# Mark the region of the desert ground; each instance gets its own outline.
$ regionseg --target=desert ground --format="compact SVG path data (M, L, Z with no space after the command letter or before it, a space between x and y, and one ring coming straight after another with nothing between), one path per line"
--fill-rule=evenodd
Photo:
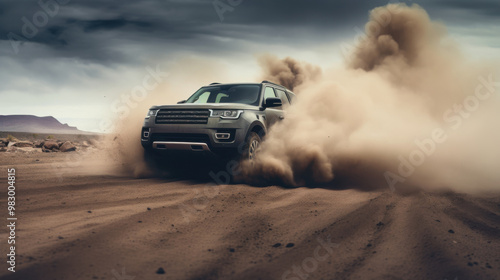
M303 279L500 279L500 195L476 196L454 193L432 193L416 191L403 193L391 192L389 188L367 191L355 185L289 188L277 186L259 187L241 184L217 185L209 178L198 179L163 177L138 179L129 174L110 171L114 163L86 158L83 164L79 152L0 152L0 180L6 185L8 168L16 168L17 229L16 244L16 273L9 272L5 263L0 273L0 279ZM7 254L7 232L4 226L1 232L1 253ZM2 205L6 206L6 187L1 195Z

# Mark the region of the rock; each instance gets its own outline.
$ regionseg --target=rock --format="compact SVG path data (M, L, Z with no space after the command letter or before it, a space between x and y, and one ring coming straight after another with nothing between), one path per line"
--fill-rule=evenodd
M281 243L277 243L273 245L271 246L275 248L282 246L281 245Z
M60 151L65 152L75 151L76 150L76 146L71 143L72 142L67 141L65 142L59 147Z
M90 146L88 142L87 141L83 141L81 145L86 148Z
M454 230L450 229L448 232L453 234L454 232L455 234Z
M0 150L0 152L5 152L8 150L4 147L1 147Z
M42 148L44 143L44 141L43 141L38 140L34 142L33 145L37 148Z
M33 143L28 141L21 141L19 142L15 142L14 145L16 147L33 147Z
M7 147L12 147L18 142L8 142Z
M288 248L290 248L294 246L294 243L289 243L285 246Z
M6 147L6 144L2 142L0 142L0 148Z
M51 150L58 149L59 147L58 143L56 141L48 140L43 143L43 148Z
M157 269L159 270L156 271L156 274L165 274L165 272L163 268L161 267Z

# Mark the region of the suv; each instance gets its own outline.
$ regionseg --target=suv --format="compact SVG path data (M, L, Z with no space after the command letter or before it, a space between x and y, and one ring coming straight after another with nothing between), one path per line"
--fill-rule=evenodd
M248 159L253 159L262 138L272 124L284 118L283 109L293 102L296 95L283 86L267 81L259 83L243 83L225 84L215 83L202 87L186 100L181 101L176 105L170 105L154 106L150 108L141 131L141 144L147 151L156 154L163 151L180 151L203 152L224 156L239 154Z

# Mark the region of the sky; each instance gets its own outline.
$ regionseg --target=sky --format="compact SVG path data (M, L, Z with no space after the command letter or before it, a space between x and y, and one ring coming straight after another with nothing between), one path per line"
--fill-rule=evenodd
M147 76L151 76L148 84L173 82L176 76L172 71L181 61L201 58L222 64L232 72L248 77L247 81L219 81L224 82L242 82L257 81L259 70L255 55L269 53L282 57L289 56L318 65L324 68L342 64L343 58L342 46L353 44L362 31L371 9L397 1L360 0L354 1L331 1L211 0L149 0L143 1L121 0L112 1L44 0L5 0L0 2L0 115L25 114L56 117L60 121L87 131L102 131L98 123L111 116L110 103L143 83ZM408 5L417 4L426 9L432 19L445 25L451 37L459 43L465 54L476 59L500 59L500 0L467 1L463 0L424 0L420 1L403 1ZM187 97L203 84L192 84L192 91L183 93ZM210 71L217 78L217 67L213 67ZM203 67L210 68L210 63L206 62Z

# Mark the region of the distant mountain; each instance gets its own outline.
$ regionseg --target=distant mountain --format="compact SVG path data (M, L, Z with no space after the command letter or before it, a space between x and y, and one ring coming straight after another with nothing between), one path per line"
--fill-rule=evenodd
M45 133L64 134L84 134L88 132L78 130L76 127L69 126L68 124L61 124L58 120L51 116L44 117L40 117L32 115L0 115L0 131L11 132Z

